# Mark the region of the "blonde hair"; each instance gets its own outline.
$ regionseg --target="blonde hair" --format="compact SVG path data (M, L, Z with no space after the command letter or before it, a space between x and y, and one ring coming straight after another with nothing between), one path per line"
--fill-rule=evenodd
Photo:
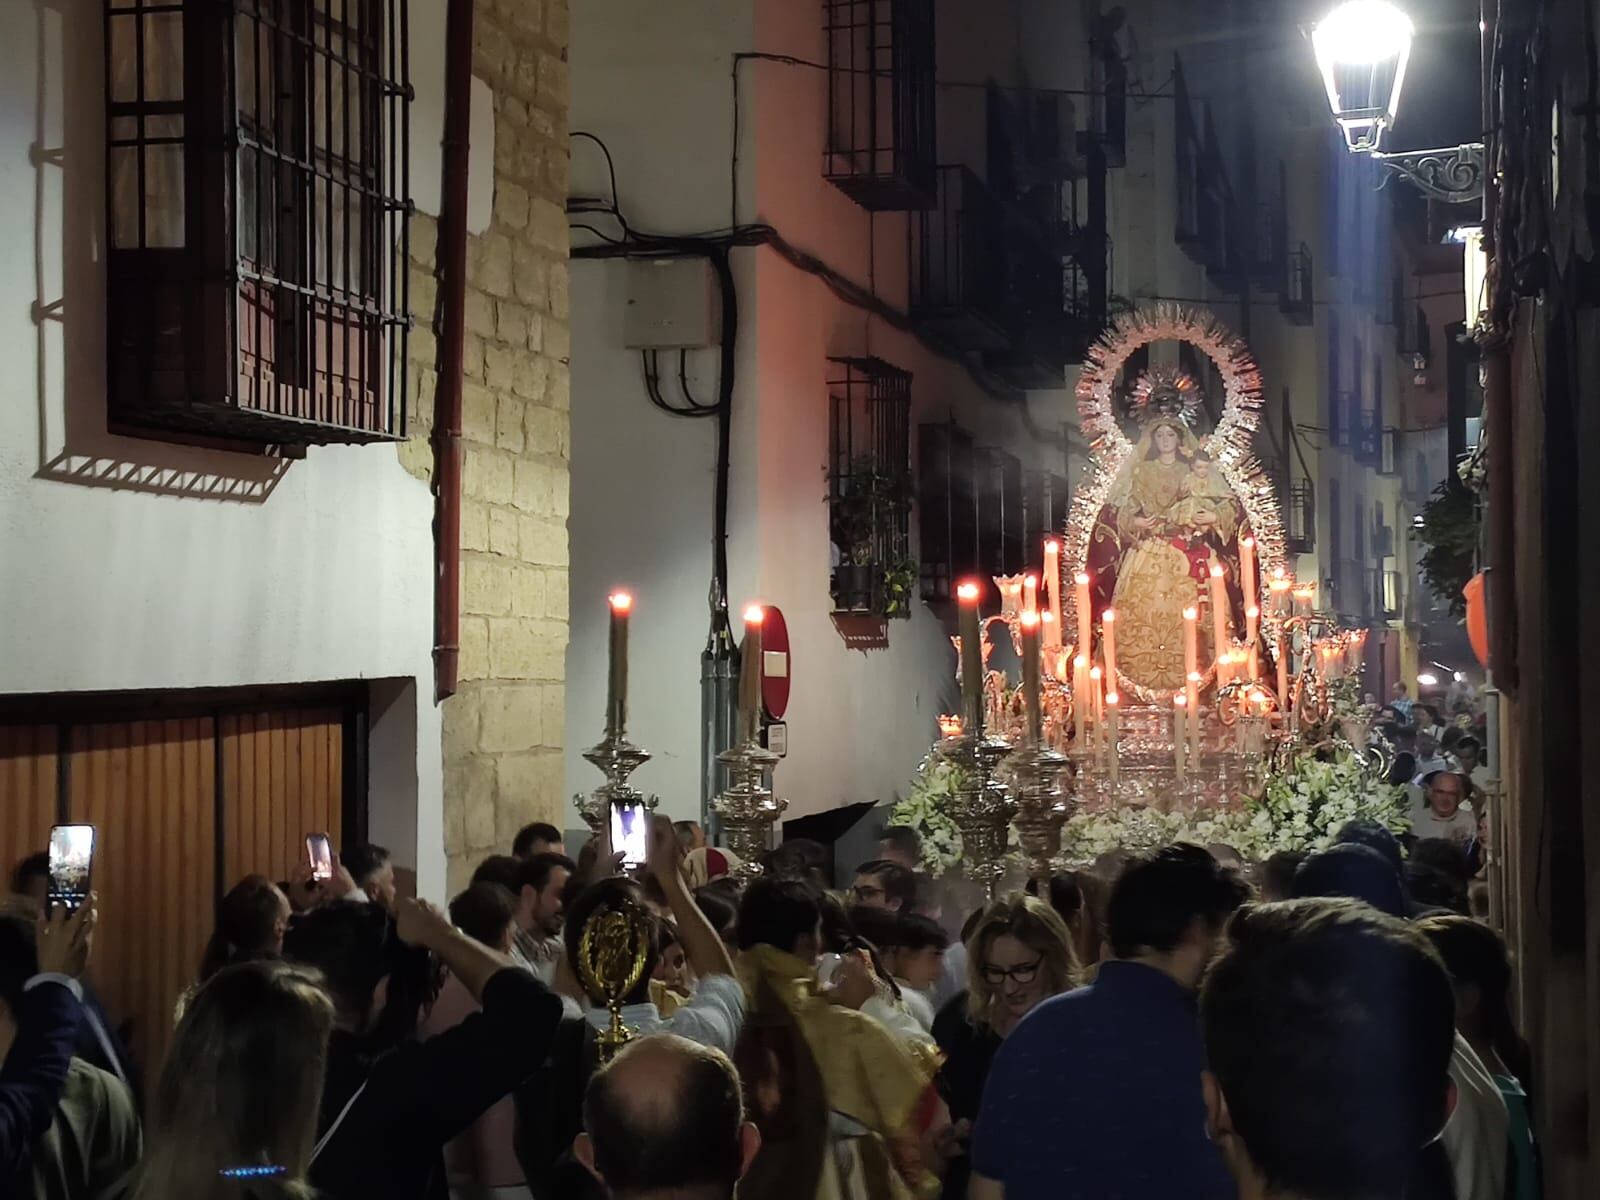
M328 1040L334 1024L334 1005L315 970L280 962L260 961L224 967L196 992L179 1025L149 1113L147 1148L130 1195L132 1200L238 1200L241 1196L307 1198L313 1194L306 1184L324 1082ZM235 1178L223 1172L253 1168L282 1168L275 1177Z
M1070 933L1064 921L1048 904L1034 897L1014 895L997 900L990 905L966 942L968 953L968 1015L972 1023L980 1028L993 1029L992 1010L999 996L984 978L983 969L987 952L998 937L1008 934L1042 955L1040 970L1045 982L1045 996L1051 996L1069 990L1079 983L1079 965Z

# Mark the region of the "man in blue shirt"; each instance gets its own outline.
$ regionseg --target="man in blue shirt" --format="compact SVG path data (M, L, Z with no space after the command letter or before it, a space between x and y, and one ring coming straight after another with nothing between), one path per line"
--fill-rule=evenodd
M1040 1004L1005 1040L991 1068L973 1141L970 1200L1234 1200L1234 1186L1219 1151L1208 1141L1200 1078L1205 1065L1194 995L1228 918L1249 897L1246 883L1199 846L1175 845L1131 862L1112 889L1107 928L1115 959L1102 965L1094 983Z

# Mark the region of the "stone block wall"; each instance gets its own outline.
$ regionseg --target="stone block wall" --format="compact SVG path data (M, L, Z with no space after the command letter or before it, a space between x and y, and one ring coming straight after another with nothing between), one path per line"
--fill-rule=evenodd
M463 407L462 609L460 687L443 709L445 838L452 895L487 853L508 853L514 832L532 819L559 822L563 812L564 668L568 637L569 351L566 196L568 188L568 0L476 0L474 74L493 90L495 117L493 217L489 229L469 238ZM431 476L435 381L436 222L419 215L412 230L413 360L410 439L399 448L406 467L422 479Z

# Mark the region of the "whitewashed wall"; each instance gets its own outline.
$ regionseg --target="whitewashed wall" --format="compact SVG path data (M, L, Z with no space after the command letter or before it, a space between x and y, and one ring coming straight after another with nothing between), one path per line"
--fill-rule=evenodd
M765 250L735 250L740 318L730 533L731 601L775 603L787 617L794 650L789 756L775 776L792 818L863 800L885 800L904 788L934 734L934 715L954 705L953 657L939 620L919 602L910 621L892 623L887 650L850 651L832 624L825 494L828 356L871 353L913 373L914 423L955 416L985 444L1002 444L1031 466L1060 467L1060 452L1028 438L1017 410L987 399L962 369L837 299L824 285ZM714 427L660 415L644 398L638 354L622 348L625 270L616 263L576 263L573 270L572 640L568 660L568 791L588 791L600 778L580 752L599 738L604 701L605 592L623 582L639 592L632 634L632 736L657 757L634 776L676 818L696 812L699 787L699 658L707 633L706 587L710 576ZM649 230L682 233L722 228L730 221L732 136L731 55L751 49L819 61L824 57L820 7L775 0L704 0L670 12L640 0L590 0L573 17L574 128L603 136L615 156L622 202L630 222ZM825 75L808 68L753 60L740 67L739 220L770 222L788 238L902 308L906 302L906 229L903 214L870 216L821 177ZM609 185L598 153L574 142L574 194L604 194ZM691 352L690 383L702 399L715 394L714 352ZM1035 418L1053 429L1067 411L1065 390L1034 398ZM1009 51L999 62L969 64L972 78L1014 67ZM962 45L958 31L941 30L941 45ZM969 148L981 173L980 142Z
M302 462L200 450L105 433L102 22L97 4L49 5L17 2L0 5L0 206L7 236L0 240L0 362L5 363L0 431L0 693L189 688L359 679L386 680L374 695L371 830L417 869L421 891L438 897L444 889L439 715L432 702L432 505L426 486L402 470L392 446L312 448ZM416 107L418 177L437 179L438 99ZM413 73L428 96L442 93L442 39L413 38ZM412 4L420 28L437 21L443 0Z

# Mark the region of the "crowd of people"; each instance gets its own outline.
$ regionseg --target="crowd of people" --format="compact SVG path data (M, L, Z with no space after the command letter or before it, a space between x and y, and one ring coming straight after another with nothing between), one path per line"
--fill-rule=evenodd
M379 846L346 846L331 879L246 877L227 894L147 1096L92 996L90 958L97 903L45 912L19 894L0 920L0 1195L60 1200L193 1200L228 1197L416 1198L905 1200L1087 1197L1135 1200L1538 1200L1540 1175L1529 1110L1531 1063L1512 1020L1506 945L1427 872L1430 840L1403 845L1380 824L1354 821L1328 849L1243 870L1226 852L1183 844L1101 862L974 905L922 873L916 833L893 827L846 884L818 843L786 841L744 886L698 825L656 819L645 866L629 873L601 836L570 858L558 829L534 824L483 864L445 911L398 894L392 861ZM616 956L617 917L646 932L634 963ZM624 968L626 995L606 995L598 943ZM611 1054L614 1014L630 1039Z

